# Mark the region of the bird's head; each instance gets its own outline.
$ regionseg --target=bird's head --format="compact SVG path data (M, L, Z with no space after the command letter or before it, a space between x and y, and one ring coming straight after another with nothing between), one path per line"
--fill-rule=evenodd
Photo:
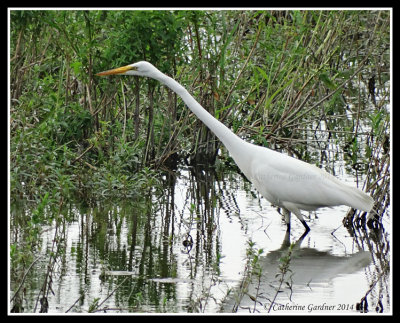
M136 63L117 68L115 69L109 70L95 74L98 76L115 75L133 75L149 77L153 78L159 73L158 69L154 67L151 63L145 61L141 61Z

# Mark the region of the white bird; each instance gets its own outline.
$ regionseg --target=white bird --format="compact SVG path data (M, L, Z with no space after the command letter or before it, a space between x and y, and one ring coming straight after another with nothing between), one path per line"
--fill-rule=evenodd
M301 210L312 211L322 207L331 207L341 205L346 205L369 213L373 209L374 200L367 194L355 187L347 185L325 171L315 166L273 150L246 142L235 134L228 128L209 113L193 98L185 88L173 79L164 74L151 64L145 61L141 61L136 63L95 74L99 76L112 75L134 75L147 77L157 80L179 95L188 107L219 139L224 145L239 168L247 178L270 203L283 209L288 230L290 232L290 213L294 213L304 226L307 233L310 229L302 215Z

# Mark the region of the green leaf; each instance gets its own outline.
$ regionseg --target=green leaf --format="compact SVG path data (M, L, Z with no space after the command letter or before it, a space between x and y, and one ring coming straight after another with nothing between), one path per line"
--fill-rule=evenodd
M79 61L75 61L70 64L71 68L73 68L74 72L76 75L80 75L82 66L82 62Z
M337 86L336 85L329 77L326 73L321 73L319 76L319 78L328 88L332 90L336 89Z
M268 76L264 70L257 66L256 67L258 71L261 75L268 83L269 84L270 80L269 82L269 78Z

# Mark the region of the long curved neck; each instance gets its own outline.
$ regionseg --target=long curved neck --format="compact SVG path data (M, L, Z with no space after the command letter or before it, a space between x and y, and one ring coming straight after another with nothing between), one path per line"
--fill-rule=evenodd
M239 153L237 147L247 143L240 138L236 135L227 127L222 123L216 119L199 104L189 93L186 89L173 79L164 74L160 72L152 77L170 88L173 91L179 95L193 113L216 135L225 146L235 159L236 152Z

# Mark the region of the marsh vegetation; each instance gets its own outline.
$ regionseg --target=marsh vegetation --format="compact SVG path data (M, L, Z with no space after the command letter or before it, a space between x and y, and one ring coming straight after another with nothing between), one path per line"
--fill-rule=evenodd
M314 304L325 297L330 305L344 304L346 311L391 312L391 295L390 130L390 10L274 11L160 11L10 10L9 194L9 283L11 312L251 312L279 312L287 304ZM193 116L176 95L153 80L130 77L95 78L94 73L147 59L162 71L178 80L209 112L246 140L269 147L316 165L371 194L375 201L376 221L367 223L366 215L347 208L326 209L309 215L313 225L310 235L301 238L301 223L288 238L278 210L264 201L242 176L224 148L207 128ZM335 269L304 282L308 269L301 259ZM348 281L358 282L347 299L339 292Z

